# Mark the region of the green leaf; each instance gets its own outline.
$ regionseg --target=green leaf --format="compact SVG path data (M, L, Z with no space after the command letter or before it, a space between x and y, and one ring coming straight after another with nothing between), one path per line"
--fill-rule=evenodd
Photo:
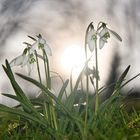
M67 79L63 85L59 93L58 98L60 100L62 100L62 98L67 86L68 86L69 80Z
M3 95L10 98L20 102L21 101L17 96L10 94L2 93L2 95Z
M14 107L16 108L22 106L24 111L28 113L33 113L33 112L28 105L27 105L21 100L16 96L14 95L2 93L2 95L3 95L10 98L15 100L19 102L20 104Z
M42 118L41 114L37 112L37 111L34 107L31 102L27 97L21 88L16 81L13 74L10 66L7 60L6 61L6 68L4 65L3 68L9 78L11 83L16 95L18 100L20 100L21 105L26 112L33 112L37 115L36 116L41 119ZM15 98L14 96L13 98Z
M121 75L117 81L115 86L114 91L117 90L119 90L122 84L122 83L124 80L130 68L130 64Z
M8 77L9 77L9 78L11 82L11 79L15 80L14 76L11 69L9 62L6 60L5 59L6 66L2 65L3 68Z
M10 66L8 61L6 59L6 68L4 65L3 68L7 75L10 80L14 90L18 98L19 100L20 98L20 101L24 103L31 104L30 100L27 98L23 91L18 84L15 79Z
M140 73L139 73L133 77L125 82L125 83L121 85L121 89L123 87L133 80L139 76L140 76Z

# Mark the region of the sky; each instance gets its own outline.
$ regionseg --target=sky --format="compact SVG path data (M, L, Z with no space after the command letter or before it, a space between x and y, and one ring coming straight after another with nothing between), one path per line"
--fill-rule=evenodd
M69 71L64 65L63 61L67 51L67 49L77 46L78 49L84 47L85 32L88 25L92 20L96 27L98 22L101 21L106 22L109 28L115 30L122 37L123 41L122 43L118 43L113 37L105 47L100 51L100 55L99 59L100 63L99 68L101 69L100 73L102 78L102 84L106 81L110 72L112 66L113 56L117 53L120 59L119 66L116 66L117 72L120 73L130 64L131 68L128 78L133 76L140 72L139 60L140 58L139 52L140 52L139 40L140 32L140 0L105 0L88 0L84 1L78 0L0 0L0 50L0 64L4 64L6 58L10 60L14 57L19 55L24 48L23 41L30 42L31 40L26 36L29 35L34 36L40 33L45 37L48 43L51 47L54 55L50 58L52 70L60 73L64 78L64 79L69 78ZM0 75L1 79L0 84L0 91L6 90L7 92L11 90L5 77L2 67L0 67ZM139 87L139 78L130 84L130 86ZM1 98L0 102L3 102L3 98ZM25 83L25 87L27 86Z

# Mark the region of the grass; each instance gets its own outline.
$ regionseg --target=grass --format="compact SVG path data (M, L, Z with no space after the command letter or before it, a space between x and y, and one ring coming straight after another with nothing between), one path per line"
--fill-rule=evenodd
M135 109L135 104L132 104L131 99L127 100L127 98L123 96L121 89L135 78L139 76L139 74L130 79L126 81L125 79L128 72L129 72L130 66L127 67L124 71L119 77L115 84L111 84L114 86L114 89L111 96L100 104L99 100L100 94L105 94L106 90L111 86L107 86L100 88L98 86L99 79L98 68L98 60L96 59L96 66L95 71L91 69L87 69L88 63L90 61L90 57L88 58L87 48L87 44L85 44L85 52L86 58L85 65L79 74L75 85L72 85L72 75L70 81L70 85L71 89L67 95L66 90L69 85L69 78L65 82L55 71L55 74L59 76L63 83L61 89L58 93L57 97L51 88L51 71L49 65L48 53L46 50L48 49L44 40L41 35L37 36L38 40L30 36L29 37L34 40L37 45L38 49L42 50L42 55L38 54L36 46L31 45L31 44L24 42L27 46L23 52L21 56L16 58L9 63L7 59L3 68L8 77L15 92L15 95L5 93L1 93L5 96L15 100L19 102L18 106L10 107L0 104L0 139L5 140L47 140L115 140L140 140L140 111ZM24 92L16 79L16 75L39 88L42 96L34 99L29 99ZM34 79L29 76L26 76L19 73L13 74L11 67L11 65L20 65L25 66L25 64L32 65L34 62L38 71L38 80ZM45 84L42 80L41 74L41 70L39 64L39 58L44 62ZM97 32L101 33L106 27L105 23L100 22L98 26L97 31L94 35L98 35ZM95 94L89 95L89 81L94 86L95 81ZM92 23L87 27L86 40L89 33L94 29ZM83 87L79 85L83 85L83 76L86 72L86 90L83 90ZM99 36L102 40L104 37L108 37L109 32L105 33L103 36ZM95 47L96 58L98 57L97 52L98 46ZM111 30L117 37L121 40L120 36ZM130 100L131 104L128 104ZM94 39L97 39L95 36ZM96 41L98 40L91 40Z

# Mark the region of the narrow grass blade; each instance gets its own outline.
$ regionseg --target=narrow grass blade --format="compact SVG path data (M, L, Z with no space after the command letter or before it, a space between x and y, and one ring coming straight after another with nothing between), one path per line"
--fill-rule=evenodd
M63 85L58 95L58 99L61 100L62 100L62 98L66 89L67 85L68 87L69 80L67 79Z
M2 95L3 95L10 98L20 102L20 100L17 96L10 94L2 93Z
M129 65L122 74L117 81L115 86L114 91L118 90L121 86L121 85L125 78L130 68L130 65Z
M121 88L123 87L133 80L139 76L140 76L140 73L138 74L127 81L123 84L122 83Z

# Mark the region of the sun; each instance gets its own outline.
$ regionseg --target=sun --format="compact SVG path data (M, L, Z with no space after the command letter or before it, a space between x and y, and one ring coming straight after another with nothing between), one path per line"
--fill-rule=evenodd
M85 59L84 51L80 46L76 45L72 45L67 47L66 48L62 54L61 61L61 65L64 70L67 70L67 72L70 72L71 70L76 71L80 71L82 68L84 64L84 59L85 61L84 57Z

